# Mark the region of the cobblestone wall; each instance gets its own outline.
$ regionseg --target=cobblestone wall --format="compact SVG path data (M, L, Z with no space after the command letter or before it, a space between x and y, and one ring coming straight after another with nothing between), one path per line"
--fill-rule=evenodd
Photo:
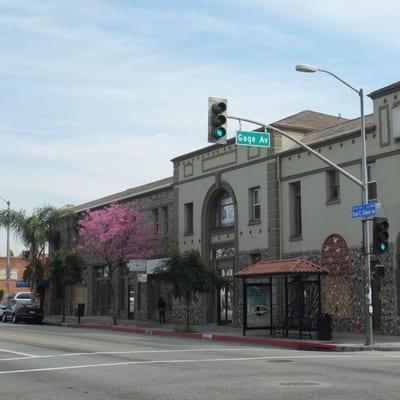
M363 268L363 258L361 249L357 248L350 248L350 262L348 278L348 283L350 288L349 307L351 314L347 317L333 318L333 329L337 332L353 332L358 333L363 332L364 323ZM385 278L380 278L381 288L382 307L381 330L386 334L400 335L400 319L398 313L396 302L396 280L393 245L391 245L390 251L381 258L381 262L385 268ZM312 251L310 252L284 254L284 258L289 258L302 257L318 264L320 263L321 255L319 251ZM322 298L326 297L326 292L329 288L329 277L322 277ZM322 304L322 311L325 312L329 311Z

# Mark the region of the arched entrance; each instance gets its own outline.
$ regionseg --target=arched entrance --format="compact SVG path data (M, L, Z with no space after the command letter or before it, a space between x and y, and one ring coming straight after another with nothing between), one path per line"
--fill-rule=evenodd
M237 211L236 200L233 192L230 186L225 183L220 183L219 185L215 185L211 188L206 197L203 208L202 221L202 240L203 246L202 251L206 264L212 269L223 279L223 284L217 289L215 295L207 295L206 308L207 322L215 322L219 324L227 324L234 323L237 318L235 285L233 279L233 275L235 271L236 260L237 238L236 231Z
M348 328L352 322L351 292L351 288L349 276L350 272L350 252L346 242L342 236L338 234L332 234L327 237L322 246L321 253L321 266L325 268L329 271L328 276L323 287L322 296L323 312L327 312L332 316L335 327L339 330Z

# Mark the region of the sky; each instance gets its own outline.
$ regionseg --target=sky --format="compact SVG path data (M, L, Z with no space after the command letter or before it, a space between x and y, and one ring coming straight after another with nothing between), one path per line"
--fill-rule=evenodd
M173 175L171 159L207 145L207 98L211 96L228 98L228 114L270 123L306 109L351 118L359 116L359 101L356 94L325 73L308 74L295 72L295 64L306 63L334 72L357 88L362 88L368 93L399 80L400 48L400 3L392 0L379 1L271 0L181 0L107 0L0 0L0 196L10 201L12 208L26 210L28 214L36 207L48 204L59 207L69 204L76 205ZM0 229L0 256L6 253L5 231ZM23 247L13 235L10 246L17 254ZM229 138L239 128L232 122L229 126ZM372 112L372 102L366 97L366 113Z

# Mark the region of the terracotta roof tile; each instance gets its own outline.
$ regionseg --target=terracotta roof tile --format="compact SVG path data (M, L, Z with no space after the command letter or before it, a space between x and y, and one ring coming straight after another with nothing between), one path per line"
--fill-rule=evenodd
M309 131L313 131L328 128L342 123L348 120L339 116L335 116L327 114L317 112L309 110L305 110L303 111L285 118L275 122L271 125L280 126L296 128L305 129Z
M261 261L247 267L236 273L234 276L244 278L249 277L262 276L279 275L312 274L327 274L328 270L307 260L299 258L294 259L281 260L269 261Z

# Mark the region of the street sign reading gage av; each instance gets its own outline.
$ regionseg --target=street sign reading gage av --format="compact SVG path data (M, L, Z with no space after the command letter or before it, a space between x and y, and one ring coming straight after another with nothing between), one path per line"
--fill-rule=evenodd
M236 144L239 145L249 146L264 147L271 147L270 142L270 133L266 132L244 131L237 131L236 136Z

